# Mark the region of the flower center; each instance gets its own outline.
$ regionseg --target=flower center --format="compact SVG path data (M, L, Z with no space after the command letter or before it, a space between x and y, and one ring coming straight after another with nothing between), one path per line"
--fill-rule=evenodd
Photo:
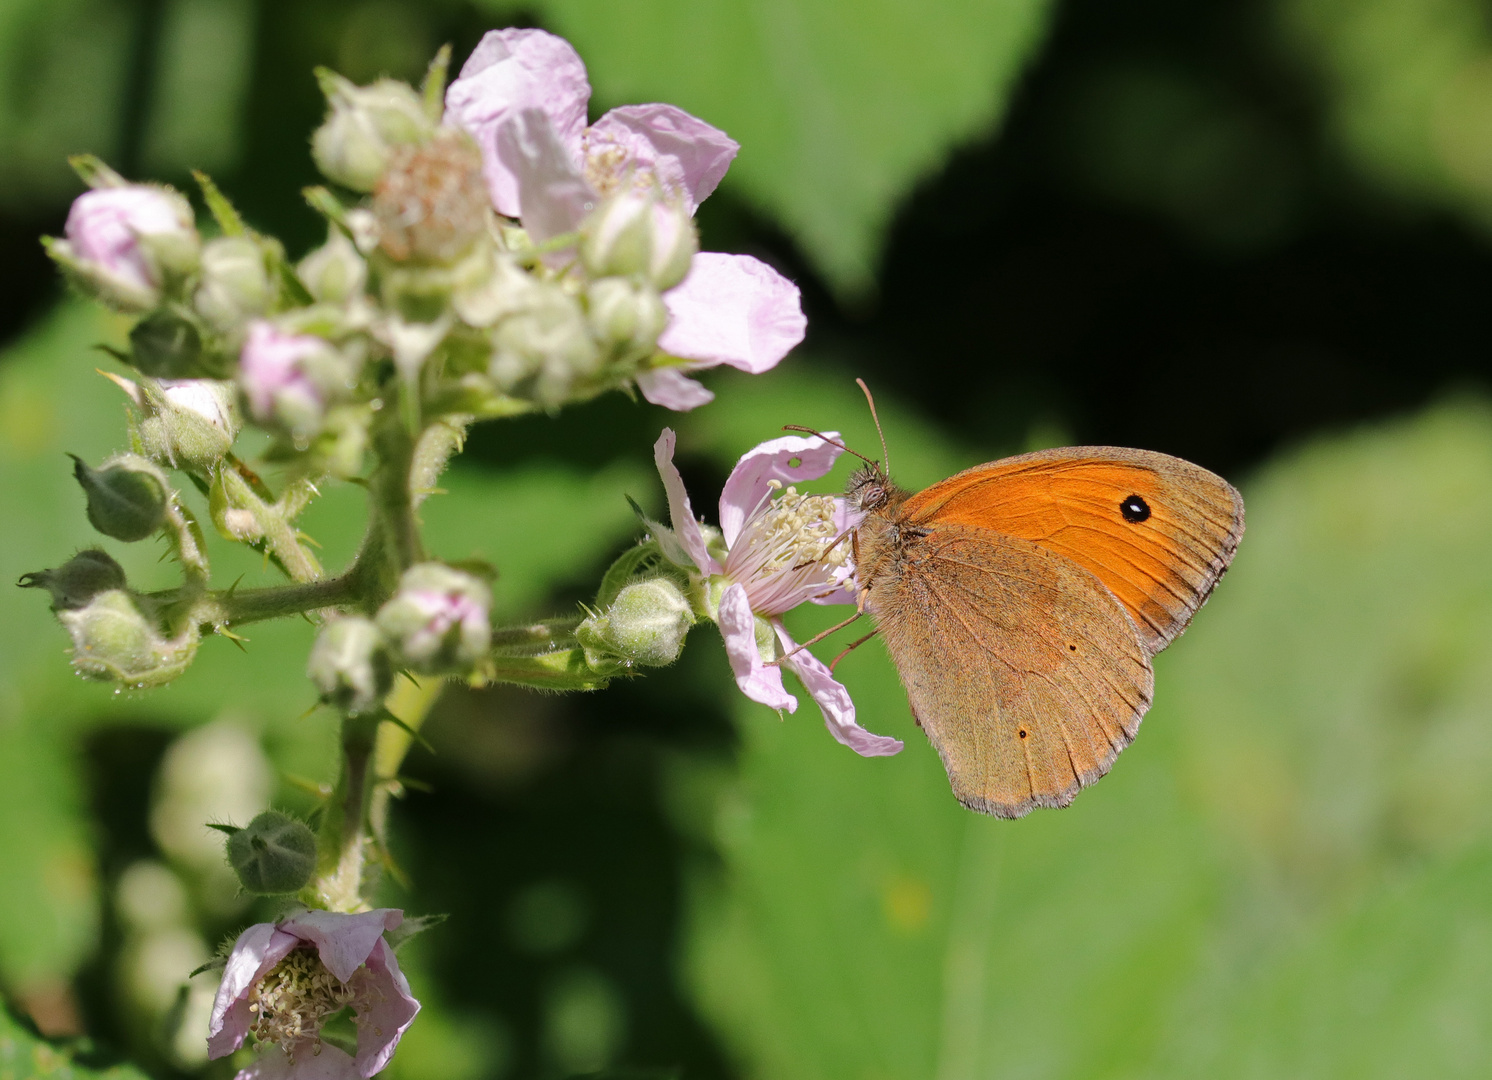
M293 1060L297 1050L310 1046L313 1056L321 1052L320 1032L327 1018L360 999L359 989L336 978L324 965L315 948L301 947L292 951L262 979L249 995L249 1009L254 1018L249 1030L261 1044L276 1043Z
M583 172L585 179L600 196L606 197L622 189L629 180L634 190L643 191L653 187L664 188L652 170L638 167L627 148L606 138L597 136L592 129L587 129L584 137L583 150Z
M768 487L782 493L774 499L770 492L744 525L727 557L726 575L746 585L754 612L767 615L780 614L806 599L838 588L839 570L847 565L847 544L836 541L841 533L835 522L836 501L832 496L799 494L793 486L783 490L780 481L771 480Z

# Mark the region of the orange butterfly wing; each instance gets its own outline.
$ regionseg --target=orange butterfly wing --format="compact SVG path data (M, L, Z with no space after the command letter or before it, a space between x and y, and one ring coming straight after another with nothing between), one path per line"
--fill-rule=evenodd
M1228 566L1245 527L1240 493L1217 475L1183 460L1155 452L1113 447L1068 447L1018 456L969 469L908 498L896 511L897 520L914 525L957 525L988 529L1032 542L1089 570L1114 594L1137 625L1146 648L1154 655L1180 634Z

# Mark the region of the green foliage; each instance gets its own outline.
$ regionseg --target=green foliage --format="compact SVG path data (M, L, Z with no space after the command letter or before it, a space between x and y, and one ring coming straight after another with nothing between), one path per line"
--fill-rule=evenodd
M1281 24L1286 40L1304 66L1312 70L1322 88L1334 137L1355 166L1391 193L1459 210L1484 224L1492 220L1492 139L1487 136L1492 115L1492 34L1484 7L1473 0L1281 0Z
M959 809L934 752L911 722L895 673L877 644L863 646L838 667L868 729L908 740L900 757L862 761L827 736L808 697L784 722L738 698L743 759L734 780L701 763L678 767L675 798L697 808L702 790L715 793L702 827L725 865L697 873L687 971L697 999L753 1075L779 1077L1401 1076L1410 1073L1479 1076L1492 1061L1486 1033L1492 998L1479 978L1492 928L1488 906L1492 677L1492 414L1465 404L1307 448L1277 462L1246 487L1250 525L1234 569L1187 635L1157 662L1157 706L1111 774L1068 809L1001 823ZM921 483L899 451L958 458L887 409L894 472ZM729 445L710 425L688 430L723 457ZM824 407L782 399L778 418ZM795 629L805 634L837 616L828 610ZM731 399L721 398L721 429L732 427Z
M130 1066L94 1062L96 1055L86 1039L59 1043L43 1039L13 1015L7 1007L0 1003L0 1080L31 1080L35 1078L54 1078L58 1080L145 1080L145 1074Z
M571 40L586 62L603 106L659 100L677 104L730 133L744 147L725 182L786 227L841 295L860 298L871 291L883 231L907 190L939 166L951 147L986 134L1002 117L1017 77L1043 33L1050 5L1043 0L1010 0L997 6L968 0L910 8L883 0L724 0L709 4L664 0L619 4L593 0L545 0L536 6L547 26ZM494 11L512 11L506 0L487 0Z

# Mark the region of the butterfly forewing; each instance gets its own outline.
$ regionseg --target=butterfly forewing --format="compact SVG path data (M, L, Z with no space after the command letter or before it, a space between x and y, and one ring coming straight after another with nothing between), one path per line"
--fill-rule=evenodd
M1108 770L1118 752L1132 740L1151 698L1153 681L1146 649L1136 626L1109 590L1087 569L1030 541L954 524L927 531L866 533L864 557L880 568L869 596L888 648L902 676L914 713L944 760L956 797L968 807L1006 817L1019 817L1036 806L1062 806Z
M1076 447L1027 454L966 470L909 498L897 511L898 520L940 528L962 525L1030 540L1092 572L1123 605L1138 627L1150 654L1160 651L1183 630L1229 564L1243 531L1243 502L1237 491L1218 476L1180 459L1153 452L1114 447Z

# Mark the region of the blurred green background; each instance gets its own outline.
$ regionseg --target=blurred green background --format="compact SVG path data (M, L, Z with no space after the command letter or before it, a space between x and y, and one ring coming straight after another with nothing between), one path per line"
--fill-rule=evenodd
M788 422L841 429L855 446L875 445L853 375L876 388L899 481L913 488L999 454L1067 442L1111 442L1181 453L1243 487L1250 525L1233 571L1187 635L1157 661L1157 703L1134 747L1070 809L1001 823L959 809L876 644L840 666L868 728L908 740L899 757L862 761L829 739L810 703L783 721L734 692L716 633L700 627L677 667L586 697L452 690L437 705L393 829L412 888L388 884L387 903L452 917L402 954L425 1010L389 1070L392 1080L575 1076L907 1080L982 1078L1486 1076L1492 1068L1492 414L1492 18L1477 0L939 0L541 0L523 7L449 0L3 0L0 9L0 578L52 565L92 541L63 451L99 457L124 438L120 396L92 368L121 324L66 298L35 237L57 232L77 187L64 156L96 151L130 175L183 182L190 167L209 169L255 224L304 251L320 232L297 192L313 178L306 143L323 109L310 68L414 77L444 40L463 58L488 27L537 24L569 36L590 65L597 111L630 101L673 100L738 137L742 155L700 215L704 247L758 254L800 282L810 318L809 340L771 375L713 377L717 402L683 418L614 395L560 416L481 427L426 517L437 554L494 560L504 615L570 611L634 529L623 495L659 504L648 452L661 425L677 425L685 475L704 513L735 457ZM204 1068L200 1031L213 977L181 978L254 912L236 897L201 821L246 818L269 802L303 810L334 767L333 727L300 675L309 626L256 626L244 654L217 640L171 689L122 697L69 675L62 636L38 595L14 592L0 606L0 988L0 1076L231 1076L227 1063ZM307 523L333 566L356 545L360 494L331 490ZM136 582L165 581L156 551L112 546ZM218 572L269 580L253 559L222 549ZM87 1038L59 1049L31 1027ZM833 612L807 612L793 626L809 634Z

